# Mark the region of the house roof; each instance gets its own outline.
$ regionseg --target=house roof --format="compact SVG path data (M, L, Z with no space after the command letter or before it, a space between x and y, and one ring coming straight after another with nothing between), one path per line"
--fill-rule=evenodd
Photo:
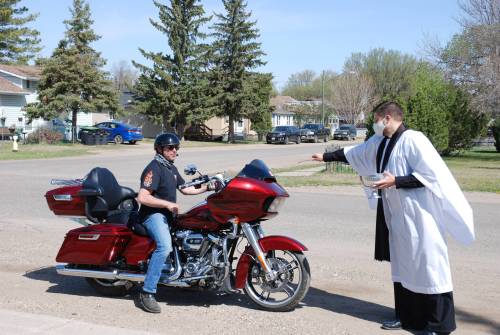
M289 96L277 96L270 99L270 105L275 107L280 106L287 104L295 103L299 102L297 100Z
M30 92L26 91L10 82L10 81L0 76L0 93L15 94L22 94L22 95L26 94L30 94Z
M0 64L0 72L8 73L22 79L38 80L41 74L41 67L37 66L23 65L12 65Z
M287 115L293 115L296 114L292 111L284 109L283 106L277 106L273 112L272 113L272 114Z

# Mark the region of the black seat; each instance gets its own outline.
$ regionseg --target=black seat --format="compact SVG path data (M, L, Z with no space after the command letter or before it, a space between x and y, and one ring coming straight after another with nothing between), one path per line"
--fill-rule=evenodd
M135 198L138 194L131 188L120 186L111 171L105 168L96 167L91 170L83 183L82 188L79 194L85 197L85 209L87 218L94 222L101 222L120 223L127 224L131 212L137 211L138 205Z

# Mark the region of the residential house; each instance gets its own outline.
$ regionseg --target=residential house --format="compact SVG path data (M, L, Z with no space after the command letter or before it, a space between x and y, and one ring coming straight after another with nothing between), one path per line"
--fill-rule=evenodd
M120 95L120 104L124 110L124 115L119 117L119 121L138 127L141 127L143 136L147 138L155 138L159 134L163 132L163 127L160 125L153 124L145 115L138 113L133 103L133 93L129 91L123 91Z
M37 101L37 96L36 91L41 70L40 67L19 65L8 65L0 64L0 127L5 127L26 130L26 123L25 114L22 109L27 104Z
M51 127L53 123L40 119L33 120L31 123L27 123L25 112L23 109L28 103L32 103L38 101L37 89L41 72L41 68L37 66L21 65L12 65L0 64L0 127L4 127L13 128L24 133L28 133L40 127ZM84 126L88 126L109 119L109 113L78 113L77 122L77 127ZM68 116L69 120L72 117Z
M300 127L307 123L321 123L321 115L322 101L317 99L300 101L288 96L277 96L272 98L270 102L274 109L272 116L272 125L273 127L281 125L294 125ZM331 112L333 108L330 104L325 103L326 124L332 131L339 127L339 120L337 116Z
M273 108L272 117L272 127L284 125L295 125L295 113L293 110L300 104L299 101L289 96L278 96L270 98L270 104Z

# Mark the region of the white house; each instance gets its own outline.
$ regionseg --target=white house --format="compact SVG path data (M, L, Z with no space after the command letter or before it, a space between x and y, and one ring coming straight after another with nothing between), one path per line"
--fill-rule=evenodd
M34 120L29 125L26 121L25 113L22 109L29 103L38 101L37 87L41 72L41 68L36 66L22 65L10 65L0 64L0 127L3 127L20 129L24 132L30 132L42 126L50 126L50 123L41 119ZM78 113L77 123L77 127L84 126L89 126L102 121L109 120L109 113Z
M295 113L292 111L294 106L300 103L295 99L289 96L277 96L270 99L270 105L274 107L272 114L272 127L283 125L294 125L294 117Z
M21 110L26 104L37 101L37 96L36 91L41 70L39 67L31 66L8 65L0 64L0 127L12 127L26 129L25 113Z

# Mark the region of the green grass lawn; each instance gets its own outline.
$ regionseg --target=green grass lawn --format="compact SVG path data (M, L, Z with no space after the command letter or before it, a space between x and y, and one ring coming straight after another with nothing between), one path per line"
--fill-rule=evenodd
M0 141L0 160L40 159L61 157L76 156L91 154L104 150L124 150L130 146L128 144L118 145L110 143L108 145L90 146L83 145L79 143L74 144L70 143L61 143L52 145L44 144L18 144L19 149L18 152L12 152L12 141ZM181 141L181 148L203 147L224 146L232 146L246 144L257 144L263 142L249 141L239 141L233 144L222 142ZM144 139L140 145L145 145L153 147L154 139Z
M500 154L493 149L473 149L452 157L445 157L444 159L463 191L490 192L500 194ZM359 177L355 174L350 173L328 172L324 170L309 176L282 176L278 177L279 183L286 187L315 186L352 185L360 185ZM316 165L310 164L305 165L298 165L287 168L272 170L276 173L303 170Z
M12 151L12 142L8 141L2 141L0 144L0 160L38 159L60 157L77 156L91 153L92 147L76 144L64 143L56 145L36 144L25 145L19 144L19 151L15 152Z

